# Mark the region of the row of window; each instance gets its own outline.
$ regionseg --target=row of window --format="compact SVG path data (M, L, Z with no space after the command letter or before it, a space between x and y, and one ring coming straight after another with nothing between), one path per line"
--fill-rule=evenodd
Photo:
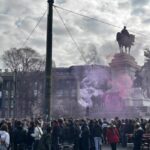
M7 90L2 90L4 91L0 91L0 98L14 98L14 90L9 91ZM32 92L34 97L37 97L38 95L38 90L32 90L34 91L30 91Z
M8 101L9 100L5 100L4 102L3 100L2 107L5 108L14 108L14 100Z
M57 90L56 92L56 96L59 97L68 96L75 97L77 94L77 90L76 89L68 90L60 89L62 90Z

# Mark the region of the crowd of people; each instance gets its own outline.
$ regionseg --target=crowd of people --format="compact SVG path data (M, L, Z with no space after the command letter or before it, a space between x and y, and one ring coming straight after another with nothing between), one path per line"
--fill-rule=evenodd
M80 119L78 120L61 118L61 119L51 121L51 123L44 122L40 117L34 120L29 120L25 119L20 121L21 120L2 120L0 124L0 150L59 150L63 149L63 145L67 150L67 146L74 150L102 150L102 145L109 144L111 150L116 150L118 144L123 147L127 147L127 134L133 134L132 139L133 144L134 142L134 150L140 150L142 142L142 137L144 133L150 134L150 120L138 119L120 119L117 117L109 121L105 118L101 119Z

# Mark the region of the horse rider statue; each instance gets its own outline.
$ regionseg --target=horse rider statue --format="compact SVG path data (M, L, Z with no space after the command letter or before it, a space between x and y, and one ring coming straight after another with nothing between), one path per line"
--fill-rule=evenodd
M121 32L118 32L116 38L117 41L119 46L120 50L121 53L125 53L123 52L130 54L131 46L134 45L135 37L133 34L129 34L128 29L127 31L126 27L125 25Z
M126 30L126 26L125 25L121 32L122 34L128 37L130 36L130 35L127 29Z

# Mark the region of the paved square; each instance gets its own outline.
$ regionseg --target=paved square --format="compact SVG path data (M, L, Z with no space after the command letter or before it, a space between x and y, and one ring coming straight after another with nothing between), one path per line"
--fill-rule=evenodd
M122 148L121 146L117 146L117 150L132 150L134 148ZM108 145L106 146L102 146L102 150L111 150L110 146Z

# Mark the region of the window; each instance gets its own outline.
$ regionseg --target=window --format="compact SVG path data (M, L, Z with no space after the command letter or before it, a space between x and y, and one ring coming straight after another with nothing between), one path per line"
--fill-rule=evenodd
M4 93L4 97L7 98L9 97L9 93L8 90L5 90Z
M10 107L9 106L9 102L6 100L5 99L4 106L6 108Z
M10 112L10 116L13 117L14 113L12 109Z
M63 96L63 90L59 90L56 92L56 96L60 97Z
M14 106L14 102L15 101L11 100L11 106L9 107L13 108Z
M2 91L0 91L0 98L2 98Z
M34 97L37 97L38 93L38 90L34 90Z
M64 90L64 94L65 96L69 96L70 92L69 90Z
M12 89L11 94L11 98L14 98L14 91Z
M4 83L5 87L4 85L5 89L9 89L10 85L10 83L11 82L7 81Z
M72 89L71 94L73 97L76 96L76 89Z
M35 82L34 85L35 88L39 87L38 86L38 82Z

